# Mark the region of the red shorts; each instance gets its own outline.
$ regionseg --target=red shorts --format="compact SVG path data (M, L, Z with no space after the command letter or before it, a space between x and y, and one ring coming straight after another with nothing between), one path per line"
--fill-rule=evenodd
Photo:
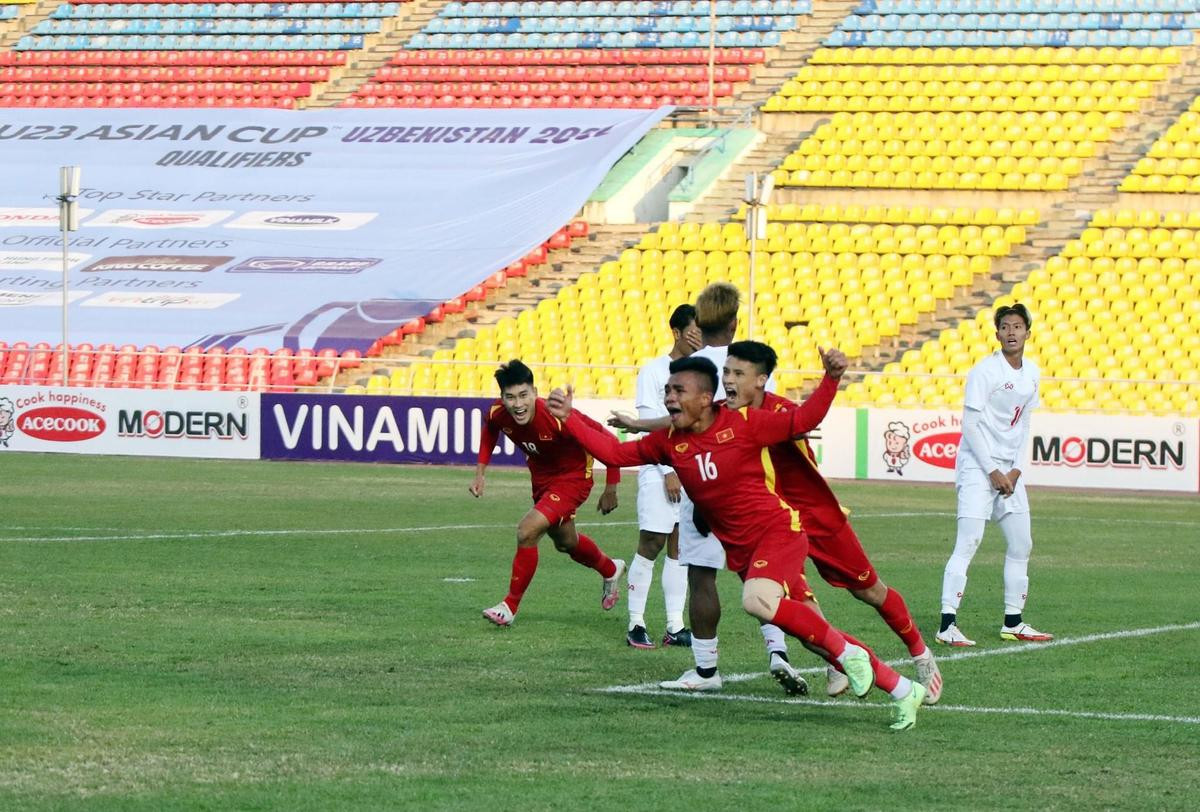
M808 538L803 531L775 531L764 536L753 550L746 566L737 572L742 581L754 578L767 578L783 585L786 596L800 600L813 597L804 575L804 564L809 544Z
M850 523L846 523L834 535L809 535L809 554L822 578L832 586L845 589L860 590L869 588L879 581L878 576Z
M561 479L540 483L534 483L533 492L534 508L548 520L552 528L574 518L579 507L585 503L593 487L593 480L567 480Z

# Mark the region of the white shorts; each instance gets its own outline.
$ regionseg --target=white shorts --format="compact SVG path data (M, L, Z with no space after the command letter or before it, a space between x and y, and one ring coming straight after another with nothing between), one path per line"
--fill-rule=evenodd
M666 496L663 475L656 465L644 465L639 469L637 502L638 528L643 531L665 534L669 534L679 521L679 503L670 502Z
M1019 479L1012 495L1005 497L992 486L988 474L980 469L972 467L956 470L957 517L998 521L1010 513L1029 513L1029 506L1023 476Z
M684 492L680 505L679 528L679 564L701 566L716 569L724 569L726 565L724 549L715 534L702 535L696 528L693 520L694 505Z

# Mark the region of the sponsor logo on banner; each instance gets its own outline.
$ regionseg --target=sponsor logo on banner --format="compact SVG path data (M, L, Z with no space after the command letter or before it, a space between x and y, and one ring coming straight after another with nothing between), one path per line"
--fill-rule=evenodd
M164 410L121 409L117 415L118 436L175 439L236 439L245 440L248 436L246 411L237 412L208 410L190 410L186 411Z
M47 406L32 409L21 413L16 419L16 426L23 433L36 439L54 442L78 442L96 437L103 433L106 425L104 418L94 412L85 409L72 407Z
M26 208L0 207L0 227L35 227L40 226L57 228L60 224L60 213L58 207ZM78 209L78 217L84 217L91 213L92 209Z
M84 302L80 306L92 307L171 309L217 309L239 298L240 294L234 293L154 293L104 292Z
M958 448L961 442L961 432L943 433L923 436L913 444L912 454L922 461L938 467L951 469L955 467Z
M383 261L377 258L313 257L252 257L226 270L230 273L316 274L355 274L372 267Z
M108 257L104 258L83 269L82 273L109 272L209 272L235 258L231 256L184 256L162 255L132 255Z
M61 307L63 298L62 292L32 292L0 290L0 308L37 306L46 307ZM90 295L90 291L68 291L69 302L75 302Z
M39 271L61 272L63 265L63 256L61 251L53 252L19 251L0 252L0 270ZM69 268L73 268L90 259L93 255L83 253L69 252L67 258Z
M1151 470L1184 469L1188 461L1182 426L1176 439L1149 438L1132 436L1115 436L1059 435L1034 435L1031 462L1035 465L1100 468L1146 468Z
M225 228L256 229L317 230L353 230L369 223L378 216L378 212L287 212L249 211L226 224Z
M149 391L137 389L94 389L85 387L11 386L0 389L0 454L5 450L71 453L257 459L260 455L260 409L258 393L170 391Z
M111 209L100 213L85 224L90 227L100 226L155 229L180 228L204 228L216 225L236 212L229 210L193 211L165 211L118 209Z
M405 463L468 464L476 460L484 420L494 401L485 398L391 397L328 395L262 395L262 457L268 459L344 460ZM493 457L493 464L521 464L525 457L510 438L503 437Z

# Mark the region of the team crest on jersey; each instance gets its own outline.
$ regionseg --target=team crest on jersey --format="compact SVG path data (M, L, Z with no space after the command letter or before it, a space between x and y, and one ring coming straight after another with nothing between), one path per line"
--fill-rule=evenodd
M548 433L539 433L539 440L544 441L553 441L553 436Z
M681 443L674 446L676 453L685 453L688 449L688 443Z
M1006 382L1003 388L1006 390L1011 390L1015 389L1015 387L1014 383L1010 382Z
M734 439L734 430L731 428L724 428L716 434L717 443L724 443Z

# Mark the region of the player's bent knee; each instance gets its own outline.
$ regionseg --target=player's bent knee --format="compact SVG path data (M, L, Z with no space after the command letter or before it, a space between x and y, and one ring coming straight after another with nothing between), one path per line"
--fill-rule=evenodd
M776 582L765 578L754 578L745 582L743 589L742 602L744 610L751 615L763 621L769 621L774 618L784 594L783 587Z

